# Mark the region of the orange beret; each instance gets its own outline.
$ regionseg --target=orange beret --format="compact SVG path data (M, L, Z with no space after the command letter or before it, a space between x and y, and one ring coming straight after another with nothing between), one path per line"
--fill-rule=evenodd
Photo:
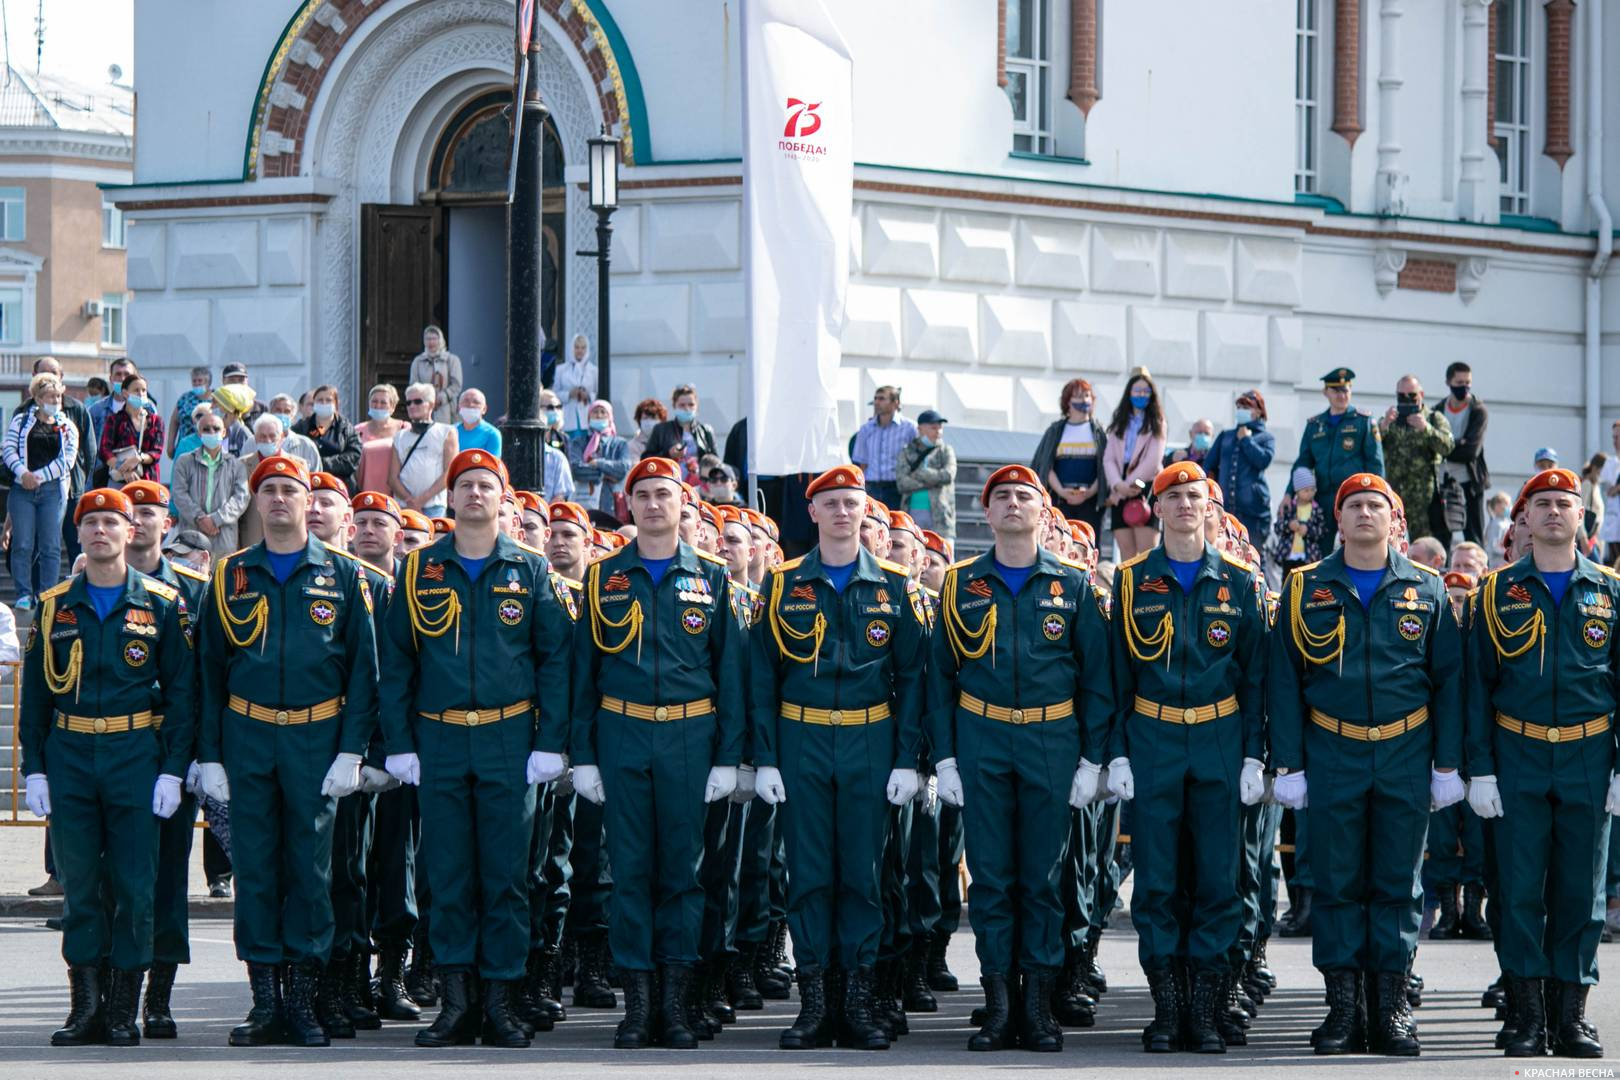
M889 526L891 531L905 531L914 535L919 541L923 540L922 532L920 528L909 514L903 511L889 511Z
M411 508L400 508L400 515L401 524L404 529L425 532L431 534L433 530L433 525L430 519L419 511Z
M1215 479L1206 475L1206 480L1208 484L1210 500L1218 505L1224 505L1224 493L1220 485Z
M593 530L587 511L580 504L566 501L558 501L550 504L550 522L554 528L558 524L571 524L583 530L588 534Z
M1520 497L1527 506L1533 495L1542 492L1563 492L1580 497L1580 481L1573 471L1563 468L1552 468L1541 471L1530 478L1523 487Z
M1387 499L1394 509L1398 506L1397 498L1384 477L1369 473L1359 473L1352 475L1342 482L1335 497L1334 508L1337 516L1346 498L1353 494L1370 491L1381 495Z
M780 541L780 531L778 526L774 519L766 515L761 515L767 535L774 542Z
M373 491L363 491L354 496L350 504L353 512L377 512L387 514L403 524L402 511L396 500L387 494Z
M79 524L84 515L96 512L116 512L133 522L133 504L130 497L120 490L109 488L99 488L84 493L79 499L75 509L73 520L75 525Z
M530 491L516 491L517 500L524 511L538 513L549 518L549 508L547 502L537 493Z
M1249 539L1249 532L1246 526L1234 515L1226 512L1225 523L1228 533L1246 543Z
M1162 495L1168 488L1208 480L1204 470L1196 462L1186 461L1173 464L1160 470L1152 483L1152 492L1155 497Z
M764 516L752 507L743 506L739 511L747 525L752 529L765 530Z
M719 519L721 529L730 524L740 524L748 528L748 523L740 507L730 504L721 504L714 507Z
M1082 542L1090 546L1096 546L1095 530L1088 522L1076 519L1068 519L1071 534L1077 543Z
M868 496L866 506L866 516L880 522L886 529L889 525L890 511L886 505L878 500Z
M721 528L721 520L714 505L700 499L697 504L698 512L701 520L706 522L718 532Z
M923 530L922 534L925 547L929 550L944 556L949 562L952 558L952 546L950 542L939 534L931 530Z
M641 460L632 467L626 477L624 489L627 495L632 491L636 484L644 480L655 479L663 479L681 484L681 469L673 460L663 457L649 457Z
M1458 571L1450 571L1445 573L1443 581L1446 588L1460 588L1471 591L1476 585L1473 575Z
M813 498L822 492L845 489L865 490L865 477L862 469L855 465L841 465L825 471L810 482L806 488L806 498Z
M435 536L454 532L455 528L455 523L453 519L446 517L433 517L429 519Z
M615 544L611 538L617 534L605 532L601 530L592 528L590 532L590 538L592 545L605 551L615 551L622 545Z
M166 507L170 506L171 498L169 489L154 481L142 479L129 482L122 486L121 491L130 498L132 505L156 505Z
M254 494L265 479L279 477L295 480L307 488L311 488L311 479L308 467L301 459L285 455L273 455L260 461L251 476L249 486Z
M329 491L336 492L346 500L350 499L346 484L329 472L313 472L310 478L312 491Z
M1027 466L1014 464L1004 466L994 471L987 480L981 492L981 503L987 507L991 491L996 487L1006 484L1023 484L1044 492L1044 486L1033 471Z
M506 468L499 458L482 449L472 449L459 452L450 464L447 485L453 489L459 476L466 472L478 469L485 469L495 474L505 487L509 482Z

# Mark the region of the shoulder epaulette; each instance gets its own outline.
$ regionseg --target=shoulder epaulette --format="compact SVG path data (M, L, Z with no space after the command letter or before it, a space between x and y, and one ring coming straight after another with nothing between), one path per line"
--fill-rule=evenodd
M179 594L177 589L151 576L145 576L144 585L147 591L167 601L173 602L178 599Z
M1151 554L1151 550L1139 554L1119 565L1116 569L1122 569L1133 566L1145 560Z
M947 571L953 571L958 570L976 561L976 558L967 558L948 565Z
M512 542L521 549L533 554L545 557L545 552L530 545L523 541L513 540Z
M1620 580L1620 572L1606 565L1598 563L1594 563L1601 572L1608 577Z
M716 555L694 548L694 550L698 557L709 562L729 569L729 565L726 560Z
M796 568L802 564L803 560L803 555L790 560L788 560L770 568L772 573L782 573Z
M323 541L327 549L332 553L357 564L378 574L391 583L394 576L389 572L350 552L336 547Z
M571 589L578 590L583 589L583 583L570 578L554 570L551 572L560 580Z
M61 596L66 592L72 583L71 577L68 581L64 581L41 593L39 597L40 600L51 599Z
M1321 559L1295 568L1290 572L1290 576L1294 574L1301 574L1313 570L1321 564Z
M1223 561L1244 571L1251 573L1257 569L1254 566L1246 561L1224 552L1219 553Z
M1419 570L1436 577L1443 577L1441 572L1433 568L1423 564L1417 563L1414 560L1411 564Z
M1060 563L1065 566L1079 571L1083 573L1087 568L1081 564L1064 556L1055 556Z
M909 570L905 567L899 564L878 557L877 561L881 568L892 573L896 573L905 576L909 576Z
M759 591L750 584L740 584L733 581L732 586L733 592L740 592L747 597L757 599L759 595Z
M183 563L170 561L171 568L177 575L199 581L206 582L210 580L208 575L200 572Z

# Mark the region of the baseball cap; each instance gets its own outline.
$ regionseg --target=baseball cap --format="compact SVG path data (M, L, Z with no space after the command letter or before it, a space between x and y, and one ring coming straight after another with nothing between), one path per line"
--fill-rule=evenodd
M222 378L226 378L234 376L247 376L247 368L245 364L238 362L232 362L224 365L222 372Z
M1555 463L1559 462L1559 456L1557 452L1554 448L1544 447L1535 451L1532 461L1533 463L1545 460L1549 460Z
M919 425L925 424L942 423L948 423L948 420L935 410L930 409L922 411L914 422Z

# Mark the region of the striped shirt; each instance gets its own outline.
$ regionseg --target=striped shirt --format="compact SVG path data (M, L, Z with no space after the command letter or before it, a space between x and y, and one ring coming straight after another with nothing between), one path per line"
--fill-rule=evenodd
M900 453L918 434L916 426L897 412L887 425L880 425L876 417L869 418L857 432L851 458L854 464L861 466L868 481L896 481L896 468Z
M572 501L575 497L576 488L566 454L547 444L544 448L543 471L543 495L549 501Z

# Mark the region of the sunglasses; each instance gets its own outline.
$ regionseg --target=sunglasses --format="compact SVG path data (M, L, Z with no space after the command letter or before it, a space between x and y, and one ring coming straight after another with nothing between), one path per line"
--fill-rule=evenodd
M426 399L418 399L407 399L407 405L422 405L427 404Z

